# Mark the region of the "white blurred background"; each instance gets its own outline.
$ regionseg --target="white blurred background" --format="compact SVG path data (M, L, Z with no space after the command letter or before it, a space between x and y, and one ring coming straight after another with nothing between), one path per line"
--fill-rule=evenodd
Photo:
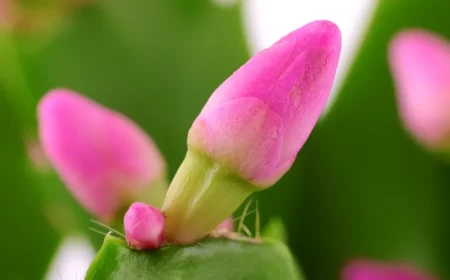
M340 85L360 43L370 19L376 0L347 0L343 1L333 0L242 0L243 6L243 19L248 41L249 50L254 53L270 45L289 32L311 21L321 19L331 20L339 26L342 32L342 54L333 93L340 87ZM66 239L60 247L46 279L53 280L77 280L82 279L95 254L94 250L84 238L79 236L74 236ZM228 0L215 0L215 2L226 7L231 2L237 2Z

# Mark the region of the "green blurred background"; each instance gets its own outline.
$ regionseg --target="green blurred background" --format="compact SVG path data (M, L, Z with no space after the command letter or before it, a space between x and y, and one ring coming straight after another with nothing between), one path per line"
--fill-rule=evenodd
M38 170L31 166L26 154L26 147L36 136L35 104L50 88L63 87L74 89L130 117L154 138L169 163L170 175L174 174L186 151L186 134L192 122L213 90L249 57L249 26L245 29L243 3L221 6L209 0L102 0L60 0L30 1L15 1L17 12L7 20L15 27L1 27L0 45L0 120L4 135L0 139L2 152L0 173L2 180L0 209L3 225L0 237L2 279L39 279L43 277L58 245L66 235L76 233L89 234L94 247L101 243L101 237L89 232L89 217L66 192L55 174L48 170ZM388 42L397 31L407 27L420 27L432 30L450 38L449 12L450 2L442 0L378 0L372 15L365 19L369 26L361 45L333 104L315 129L290 172L275 186L257 195L264 225L272 217L280 216L286 225L291 248L301 264L308 279L338 279L341 267L354 258L369 258L410 262L443 278L450 276L450 221L448 217L450 194L450 164L445 160L429 154L416 144L404 130L397 116L394 91L386 56Z

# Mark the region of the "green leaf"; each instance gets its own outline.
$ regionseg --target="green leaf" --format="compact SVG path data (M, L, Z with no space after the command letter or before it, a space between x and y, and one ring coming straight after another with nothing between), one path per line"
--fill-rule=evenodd
M1 184L0 191L0 209L2 225L0 233L0 245L2 252L0 259L1 279L42 279L46 271L47 267L59 241L59 237L49 224L48 218L51 213L45 211L41 206L38 194L40 188L45 186L37 183L29 173L25 156L25 145L18 117L12 109L11 105L7 102L5 93L0 84L0 125L3 134L0 138L0 180Z
M207 239L188 246L167 246L154 251L137 251L129 249L123 240L107 235L104 244L88 271L85 279L153 279L164 280L185 279L208 280L213 279L218 280L225 279L242 280L246 279L271 280L279 279L288 280L298 280L303 279L298 273L292 257L286 246L276 241L266 240L261 244L257 244L239 241L232 241L224 239Z

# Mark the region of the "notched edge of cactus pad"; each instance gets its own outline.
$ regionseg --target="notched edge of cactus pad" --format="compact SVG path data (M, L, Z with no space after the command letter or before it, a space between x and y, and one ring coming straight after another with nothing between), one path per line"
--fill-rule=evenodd
M173 245L165 246L157 250L139 251L129 248L124 240L108 234L105 238L103 245L87 272L85 279L178 279L213 279L217 280L224 279L265 279L270 280L274 279L297 280L303 279L294 259L289 250L283 243L270 239L264 239L262 243L257 244L220 238L208 238L187 246Z

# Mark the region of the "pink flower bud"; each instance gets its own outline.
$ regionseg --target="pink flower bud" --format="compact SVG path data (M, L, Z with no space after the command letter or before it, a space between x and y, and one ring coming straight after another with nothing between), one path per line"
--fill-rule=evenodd
M433 150L446 149L450 148L450 97L450 43L429 32L418 30L408 30L400 33L393 40L390 46L390 62L397 90L397 96L400 114L406 127L423 145Z
M130 247L141 250L144 249L154 249L160 247L163 242L163 237L164 217L160 211L156 208L141 202L136 202L131 205L124 217L124 228L127 242Z
M190 129L188 137L188 151L170 186L162 208L166 217L165 238L172 242L187 244L201 238L212 231L225 219L231 215L250 194L275 183L290 168L302 146L308 137L326 103L333 81L338 63L341 45L340 31L336 25L327 21L316 21L290 33L272 46L258 53L226 80L213 94Z
M377 263L366 261L356 261L347 266L344 270L342 280L434 280L435 278L431 277L416 269L411 266L403 264L385 264Z
M154 143L140 128L129 119L71 91L59 89L50 92L41 100L38 106L38 116L40 127L41 144L49 160L68 188L84 207L104 221L108 222L115 217L133 201L142 199L162 203L164 191L155 192L155 197L151 197L151 191L158 189L165 178L165 163Z
M271 47L258 53L223 83L212 95L191 128L188 139L188 148L205 153L218 163L229 168L241 177L261 187L267 187L276 182L292 166L297 154L309 136L325 105L332 86L339 58L341 46L341 36L338 27L329 21L316 21L286 35Z

